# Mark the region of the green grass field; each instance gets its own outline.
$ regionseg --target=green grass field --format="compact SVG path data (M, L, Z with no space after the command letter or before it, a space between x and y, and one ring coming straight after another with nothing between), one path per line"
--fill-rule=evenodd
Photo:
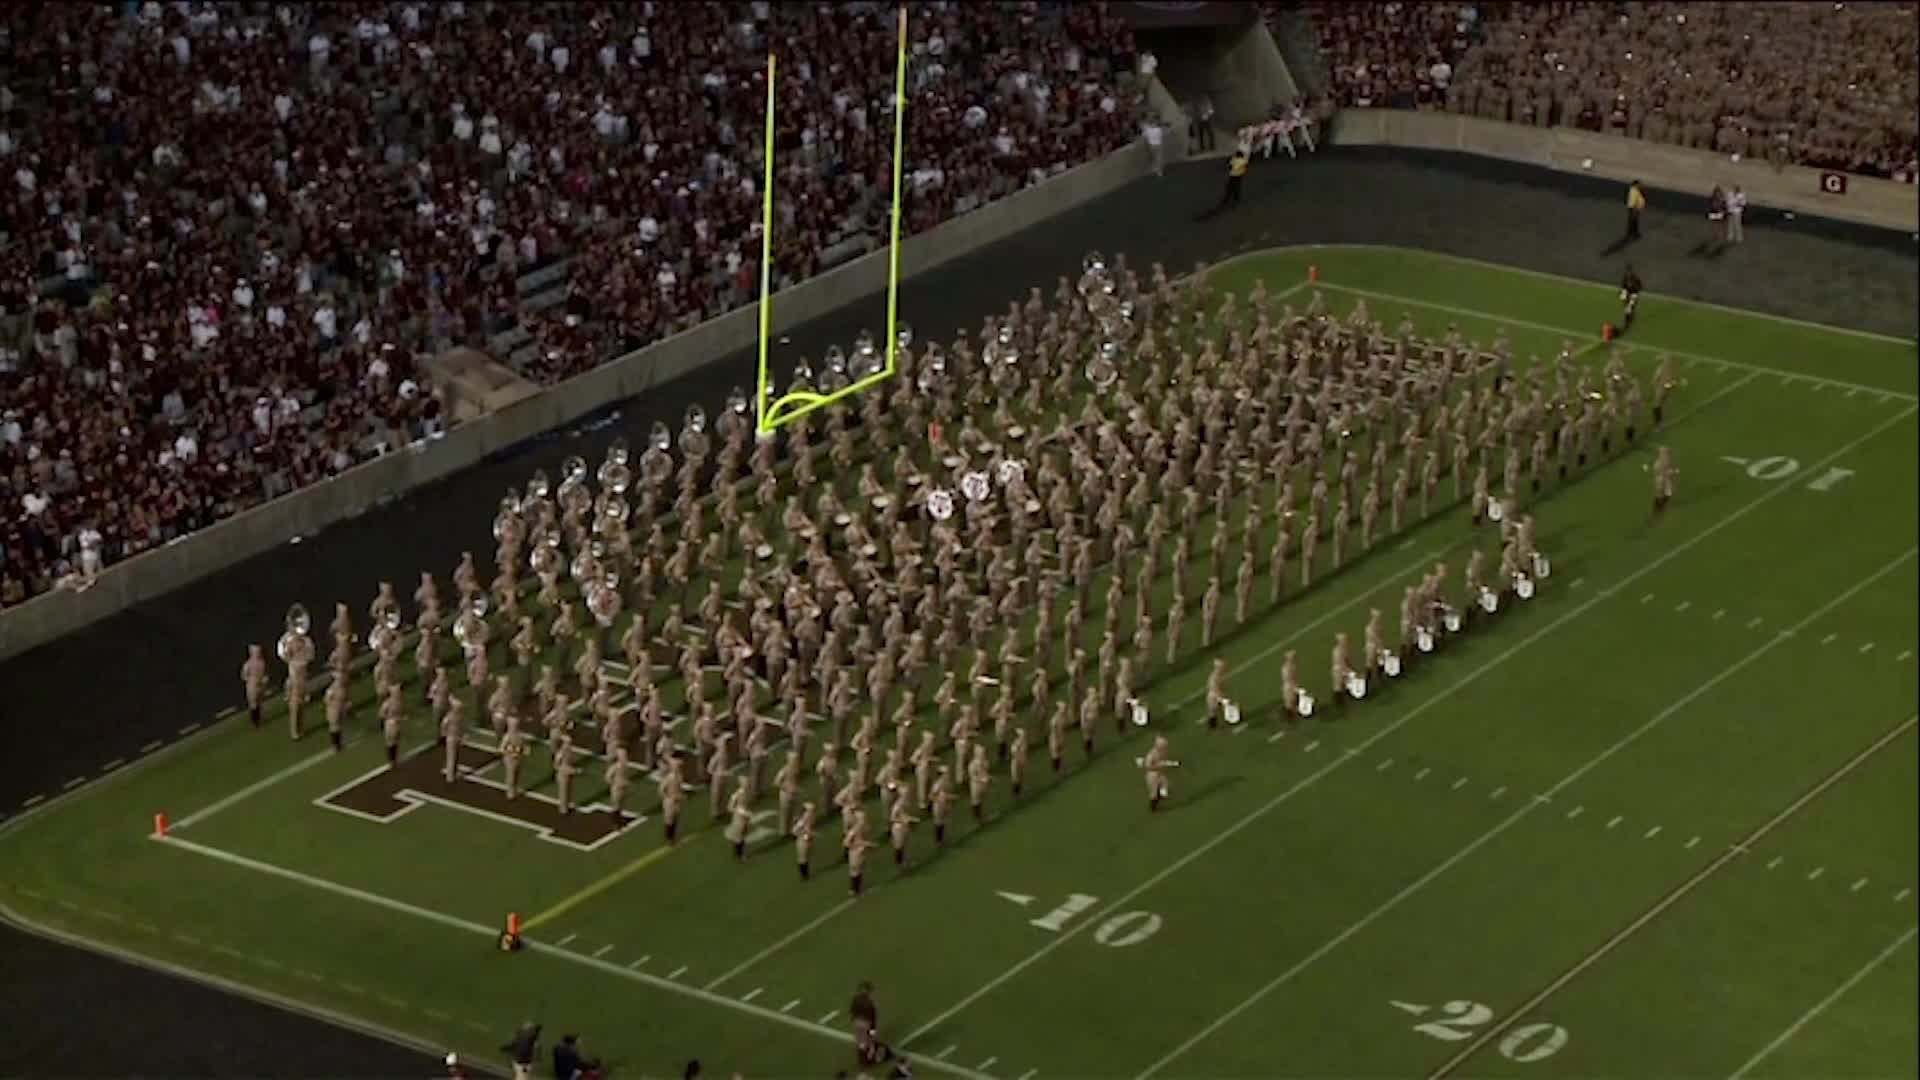
M852 1064L844 1006L858 979L876 982L884 1032L923 1074L1028 1080L1119 1076L1912 1077L1916 1071L1916 737L1920 500L1914 344L1649 295L1626 347L1639 373L1668 349L1684 378L1661 433L1682 468L1678 500L1656 519L1639 449L1554 494L1536 513L1555 571L1537 597L1328 721L1274 722L1280 650L1297 645L1307 683L1320 693L1335 631L1359 635L1372 605L1394 611L1403 584L1471 535L1463 510L1432 519L1218 645L1251 722L1212 734L1198 725L1201 664L1179 668L1147 694L1181 761L1170 812L1148 816L1134 759L1145 736L1045 777L1018 803L901 873L876 849L867 897L850 901L830 830L810 884L777 842L739 866L694 797L690 839L668 850L651 822L589 852L545 842L527 829L431 804L381 825L313 805L382 762L371 737L339 755L231 720L156 752L9 823L0 837L0 904L12 921L486 1063L522 1019L578 1032L624 1076L671 1076L693 1055L719 1075L825 1077ZM1361 299L1391 329L1405 312L1429 336L1452 324L1483 343L1504 325L1518 358L1591 343L1618 306L1610 288L1418 252L1326 246L1247 255L1214 271L1215 288L1286 290L1317 274L1336 312ZM494 940L510 910L532 920L525 952L501 955ZM166 843L149 835L161 810L176 823Z

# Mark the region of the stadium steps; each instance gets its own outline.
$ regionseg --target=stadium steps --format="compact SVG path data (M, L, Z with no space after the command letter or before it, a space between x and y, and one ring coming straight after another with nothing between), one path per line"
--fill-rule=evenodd
M1317 96L1326 93L1327 80L1317 31L1310 17L1305 11L1290 7L1279 12L1270 20L1269 28L1288 68L1303 94Z

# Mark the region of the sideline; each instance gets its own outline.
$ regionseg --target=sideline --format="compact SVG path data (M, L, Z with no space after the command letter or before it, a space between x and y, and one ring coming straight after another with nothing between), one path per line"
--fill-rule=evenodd
M1920 927L1909 927L1906 931L1798 1018L1776 1037L1731 1074L1728 1080L1740 1080L1771 1055L1856 985L1869 975L1920 932Z

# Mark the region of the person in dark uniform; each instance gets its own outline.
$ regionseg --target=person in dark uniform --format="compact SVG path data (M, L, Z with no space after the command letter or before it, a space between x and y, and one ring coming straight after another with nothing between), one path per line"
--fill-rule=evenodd
M852 1023L856 1050L863 1065L877 1064L885 1060L885 1051L877 1032L877 1008L873 999L871 982L862 981L857 988L848 1010Z
M1642 283L1632 265L1627 264L1621 282L1621 300L1623 304L1622 327L1620 332L1625 333L1632 325L1637 307L1639 296L1642 290Z

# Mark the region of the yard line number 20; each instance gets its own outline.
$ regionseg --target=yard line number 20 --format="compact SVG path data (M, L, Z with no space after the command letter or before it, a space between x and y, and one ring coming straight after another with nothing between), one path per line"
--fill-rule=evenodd
M1497 1045L1498 1053L1510 1060L1523 1064L1537 1062L1553 1056L1567 1045L1570 1035L1563 1026L1547 1022L1535 1022L1514 1027L1503 1035ZM1441 1041L1458 1042L1467 1040L1480 1028L1495 1018L1495 1012L1491 1007L1469 1000L1453 1000L1438 1006L1434 1010L1443 1015L1413 1025L1411 1030ZM1426 1008L1395 1003L1404 1009L1417 1008L1424 1013Z

